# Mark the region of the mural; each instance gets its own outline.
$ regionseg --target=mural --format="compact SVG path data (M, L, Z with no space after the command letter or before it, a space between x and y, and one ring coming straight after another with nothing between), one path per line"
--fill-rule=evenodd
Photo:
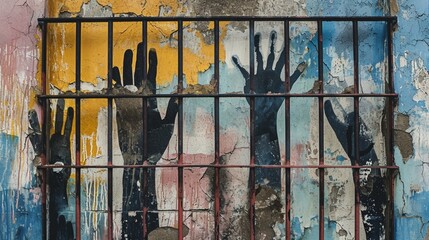
M6 1L0 11L2 21L0 41L0 215L3 224L0 228L0 239L22 239L37 238L42 230L41 191L37 168L45 148L40 132L42 117L52 120L49 153L50 164L69 165L76 161L75 110L71 101L55 100L51 102L52 116L42 116L36 95L41 94L40 47L40 33L37 27L37 17L186 16L207 16L226 15L251 16L398 16L398 23L393 37L395 90L399 95L395 112L395 135L394 158L399 170L394 177L394 213L384 213L388 201L384 170L366 168L359 170L358 191L361 214L360 239L388 239L387 232L396 238L421 240L429 238L429 212L426 206L429 198L428 137L429 72L427 47L429 10L427 1L411 0L350 1L346 4L333 1L283 0L251 1L245 5L238 0L220 2L188 0L140 1L126 2L118 0L28 1ZM113 164L143 164L151 166L142 170L132 168L114 169L113 230L114 239L137 239L146 231L161 239L176 236L179 224L183 224L185 239L214 239L214 174L211 168L184 168L184 223L177 222L177 172L164 166L155 170L154 165L175 164L177 160L177 98L149 98L145 107L141 99L114 99ZM174 93L177 80L177 24L164 22L148 24L148 61L142 58L141 23L114 23L113 92L120 94ZM254 86L250 90L249 31L245 22L221 22L219 49L220 93L284 93L284 48L278 45L284 41L282 24L255 22L255 61ZM75 190L77 175L71 169L55 168L48 171L48 239L75 239L77 230L74 213L78 193L81 201L81 239L107 239L107 171L91 168L82 170L80 193ZM356 160L354 112L348 99L329 97L324 102L324 116L325 163L335 165L383 166L387 158L382 117L386 99L360 98L359 134L360 158ZM325 239L354 240L354 183L351 169L325 170ZM323 23L323 89L328 93L346 92L353 83L353 59L351 23ZM255 98L255 164L280 165L285 159L285 115L283 97ZM221 197L220 230L223 239L247 239L249 231L249 171L245 169L220 169ZM196 23L184 21L184 87L190 93L209 89L213 76L213 22ZM319 176L316 169L291 169L291 239L318 239L319 219ZM220 155L222 164L248 164L250 157L249 144L250 98L227 98L220 100ZM256 169L256 236L280 239L284 236L284 173L278 169ZM358 23L359 41L359 88L361 93L385 93L387 65L385 24L372 22ZM213 101L197 98L183 100L184 126L184 163L213 163L214 116ZM67 93L75 91L76 29L72 24L53 24L49 29L47 81L50 95ZM317 35L315 23L290 22L291 93L318 92L312 85L318 77ZM313 165L318 163L318 97L290 99L291 143L290 148L291 164ZM100 93L107 87L107 24L82 23L81 80L82 93ZM81 165L105 164L107 156L107 100L97 98L81 100ZM394 229L385 229L385 222L390 221L393 214ZM144 128L143 112L147 112L147 122ZM147 229L141 228L143 221L148 222ZM147 129L147 142L142 138ZM146 64L149 71L141 72ZM147 152L141 147L148 143Z

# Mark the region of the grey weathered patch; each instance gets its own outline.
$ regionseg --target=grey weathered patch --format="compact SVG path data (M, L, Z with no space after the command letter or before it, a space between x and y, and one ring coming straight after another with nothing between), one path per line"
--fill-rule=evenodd
M150 240L174 240L178 238L178 230L177 228L169 227L160 227L156 229L149 233L148 238ZM185 237L189 232L189 228L185 225L183 223L182 227L183 231L183 236Z
M395 144L399 149L405 163L410 157L412 157L414 153L412 136L407 130L410 126L409 120L409 116L401 113L397 113L396 117L395 126L394 132Z

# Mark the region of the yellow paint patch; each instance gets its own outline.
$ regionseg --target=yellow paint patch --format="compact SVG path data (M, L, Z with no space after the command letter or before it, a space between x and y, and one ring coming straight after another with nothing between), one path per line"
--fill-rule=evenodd
M47 82L62 92L70 91L75 92L76 72L76 25L71 23L50 24L48 29ZM106 86L108 70L108 34L107 23L82 23L81 34L81 55L80 78L83 92ZM158 56L157 85L165 85L171 83L178 74L178 70L177 23L173 22L150 22L148 26L147 33L148 45L146 49L155 48ZM214 62L214 45L205 43L203 34L197 30L189 27L193 23L185 22L184 26L187 36L193 36L188 43L184 43L183 71L188 84L198 84L198 74L209 69ZM113 13L132 13L145 16L158 16L161 10L163 15L175 16L184 14L187 10L175 0L149 1L97 0L100 5L111 6ZM140 22L129 23L114 23L113 38L113 66L118 66L122 74L123 56L126 49L131 49L134 55L133 66L135 61L137 44L142 41L142 26ZM84 148L89 152L89 156L93 157L100 153L98 148L91 147L96 145L96 135L99 111L107 106L107 100L81 100L81 134L85 136L94 136L91 141L86 141ZM48 16L57 17L62 12L67 11L73 13L79 12L83 3L89 2L89 0L49 0ZM220 60L224 61L225 53L222 41L220 41ZM67 100L66 105L75 108L75 104L73 100ZM210 22L206 31L213 30L213 22ZM221 29L226 29L227 22L221 22ZM226 31L221 31L221 39L225 36ZM76 129L74 125L73 134ZM51 116L52 121L55 116Z

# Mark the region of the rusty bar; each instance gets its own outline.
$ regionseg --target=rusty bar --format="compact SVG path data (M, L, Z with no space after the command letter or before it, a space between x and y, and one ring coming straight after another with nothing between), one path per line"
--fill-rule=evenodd
M179 240L183 239L183 167L179 166L178 169L178 238ZM178 94L183 90L183 21L179 19L178 24ZM178 161L179 165L183 163L183 98L179 98L178 101L179 106L178 113Z
M396 97L399 95L395 93L361 93L357 94L351 93L326 93L324 94L318 93L256 93L252 94L234 93L225 93L221 94L157 94L156 96L159 98L177 97L178 98L206 98L210 97L229 98L257 97L281 97L300 98L309 97L313 98L318 97L353 97L357 96L362 97ZM150 95L124 94L88 94L86 93L82 94L78 94L68 93L63 95L43 95L37 96L41 99L58 99L62 98L67 99L75 99L104 98L150 98L154 96Z
M285 171L285 225L285 239L290 240L291 238L291 184L291 173L290 168L286 168ZM290 44L289 40L290 36L289 27L290 24L289 21L284 21L284 40L285 62L285 84L285 93L290 93ZM291 125L290 116L290 98L285 96L285 164L290 166L290 148L291 142L290 123Z
M48 119L50 115L49 110L49 99L45 99L44 101L40 101L42 109L41 113L42 113L41 119L42 127L42 139L44 139L46 147L42 147L41 160L41 165L43 166L47 164L46 160L47 152L46 150L49 146L49 125L50 121ZM42 45L41 68L41 74L42 94L46 94L47 88L46 74L47 66L47 40L48 25L45 21L41 24L42 36ZM46 169L41 171L42 175L42 180L41 189L42 195L41 199L42 209L42 239L47 239L47 201L47 178L48 174Z
M143 234L142 238L147 240L148 236L148 230L147 226L148 212L151 210L147 207L149 206L148 199L148 168L142 168L144 169L139 168L139 172L143 170L143 198L142 203L143 217L142 222L143 226ZM142 108L143 127L142 132L143 130L143 150L142 163L150 164L147 160L148 158L148 126L147 128L148 122L148 116L147 112L148 104L147 98L142 98L142 104L143 110ZM144 62L142 70L142 77L143 81L141 82L147 81L147 64L148 60L147 55L147 34L148 30L147 25L147 21L142 21L142 31L143 53L143 60ZM156 171L156 168L149 170ZM156 90L156 86L152 86L155 88Z
M255 179L255 169L250 167L249 172L249 191L250 201L249 205L250 237L251 240L255 240L255 204L256 200ZM254 94L255 85L254 80L255 82L254 75L255 62L254 53L255 55L254 37L255 33L254 32L255 23L252 19L249 22L249 51L250 69L249 74L250 88L250 92ZM252 95L250 98L250 161L250 166L255 166L255 138L254 134L255 130L255 121L254 123L255 115L255 99Z
M387 170L387 177L389 181L388 190L388 200L386 208L386 225L385 229L386 239L395 239L394 228L394 187L395 173L398 169L394 170ZM388 123L387 140L387 166L395 166L394 153L394 116L395 98L389 97L387 103L387 112L388 116L387 119ZM395 20L387 21L387 30L388 32L387 36L388 66L388 89L386 89L388 93L395 93L394 82L393 50L393 25Z
M69 165L62 166L51 164L47 164L49 165L39 166L38 169L67 168L85 169L96 168L117 168L115 169L124 168L176 168L180 167L193 168L207 168L209 167L220 168L275 168L308 169L316 169L320 168L329 169L327 168L336 169L399 169L399 166L363 166L331 165L302 165L256 165L250 166L252 165L233 164L235 165L215 164L176 164L154 165L111 165L113 166L105 165L81 165L77 166Z
M324 101L323 97L323 23L320 19L317 23L318 43L318 80L321 81L319 93L322 94L318 99L319 115L319 165L324 165L324 112L323 105ZM319 239L324 240L324 197L325 196L324 189L324 175L325 173L324 168L319 168L319 229Z
M220 207L221 209L220 202L220 168L215 168L215 207L214 205L215 211L215 240L221 240L220 231ZM220 78L219 67L219 33L220 29L219 25L219 21L215 21L214 24L214 78L216 82L216 93L219 93ZM214 110L215 130L214 134L215 146L215 164L220 164L220 144L219 140L220 130L219 101L219 97L214 97Z
M351 21L355 20L360 21L390 21L398 19L396 16L322 16L304 16L284 17L262 16L207 16L193 17L189 16L173 17L160 17L141 16L137 17L99 17L95 18L91 17L67 18L40 18L37 20L50 23L65 23L69 22L73 23L78 22L105 22L111 20L117 22L137 22L145 20L148 21L167 22L170 21L211 21L215 20L224 21L286 21L284 20L293 21L308 21L312 22L317 21Z
M108 194L107 198L108 202L107 204L108 206L108 217L107 221L108 227L108 239L113 239L113 169L108 169L108 184L107 182ZM112 137L113 129L113 99L109 98L107 108L107 118L108 122L107 124L108 146L108 157L107 161L109 166L113 165L112 164L113 154L113 135ZM112 87L112 78L113 56L113 22L109 20L108 25L108 91L111 91Z
M80 207L81 203L80 204L81 184L81 171L77 167L76 172L76 180L75 178L76 183L75 187L76 195L76 203L75 207L76 215L76 239L79 240L81 237L81 211ZM76 92L80 92L80 81L81 75L80 77L81 65L81 23L77 21L76 26L76 71ZM80 126L81 104L80 99L75 99L75 117L76 121L75 140L76 141L75 146L76 149L75 156L76 165L79 166L80 164L80 143L81 141Z
M359 173L359 169L353 169L353 177L355 194L354 219L355 225L354 232L356 240L360 240L360 198L359 193L360 195ZM354 94L359 93L359 53L358 44L359 46L358 37L358 24L357 20L352 22L353 36L353 50L354 72ZM354 159L355 160L351 159L353 165L359 165L360 156L359 151L360 151L359 140L360 121L359 116L359 97L356 96L353 98L354 102L354 153L351 153L354 155Z

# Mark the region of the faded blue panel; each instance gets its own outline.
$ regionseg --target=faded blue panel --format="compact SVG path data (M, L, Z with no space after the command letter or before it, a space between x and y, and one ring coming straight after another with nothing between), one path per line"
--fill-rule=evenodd
M15 190L5 190L0 192L0 211L2 223L0 226L0 239L10 240L11 239L29 239L36 236L40 236L42 231L41 228L41 206L38 198L39 198L38 192L27 189L21 189L21 191Z
M9 135L4 133L0 133L0 190L7 189L9 185L10 178L12 175L12 168L13 162L15 159L15 154L18 147L18 138L17 136Z

